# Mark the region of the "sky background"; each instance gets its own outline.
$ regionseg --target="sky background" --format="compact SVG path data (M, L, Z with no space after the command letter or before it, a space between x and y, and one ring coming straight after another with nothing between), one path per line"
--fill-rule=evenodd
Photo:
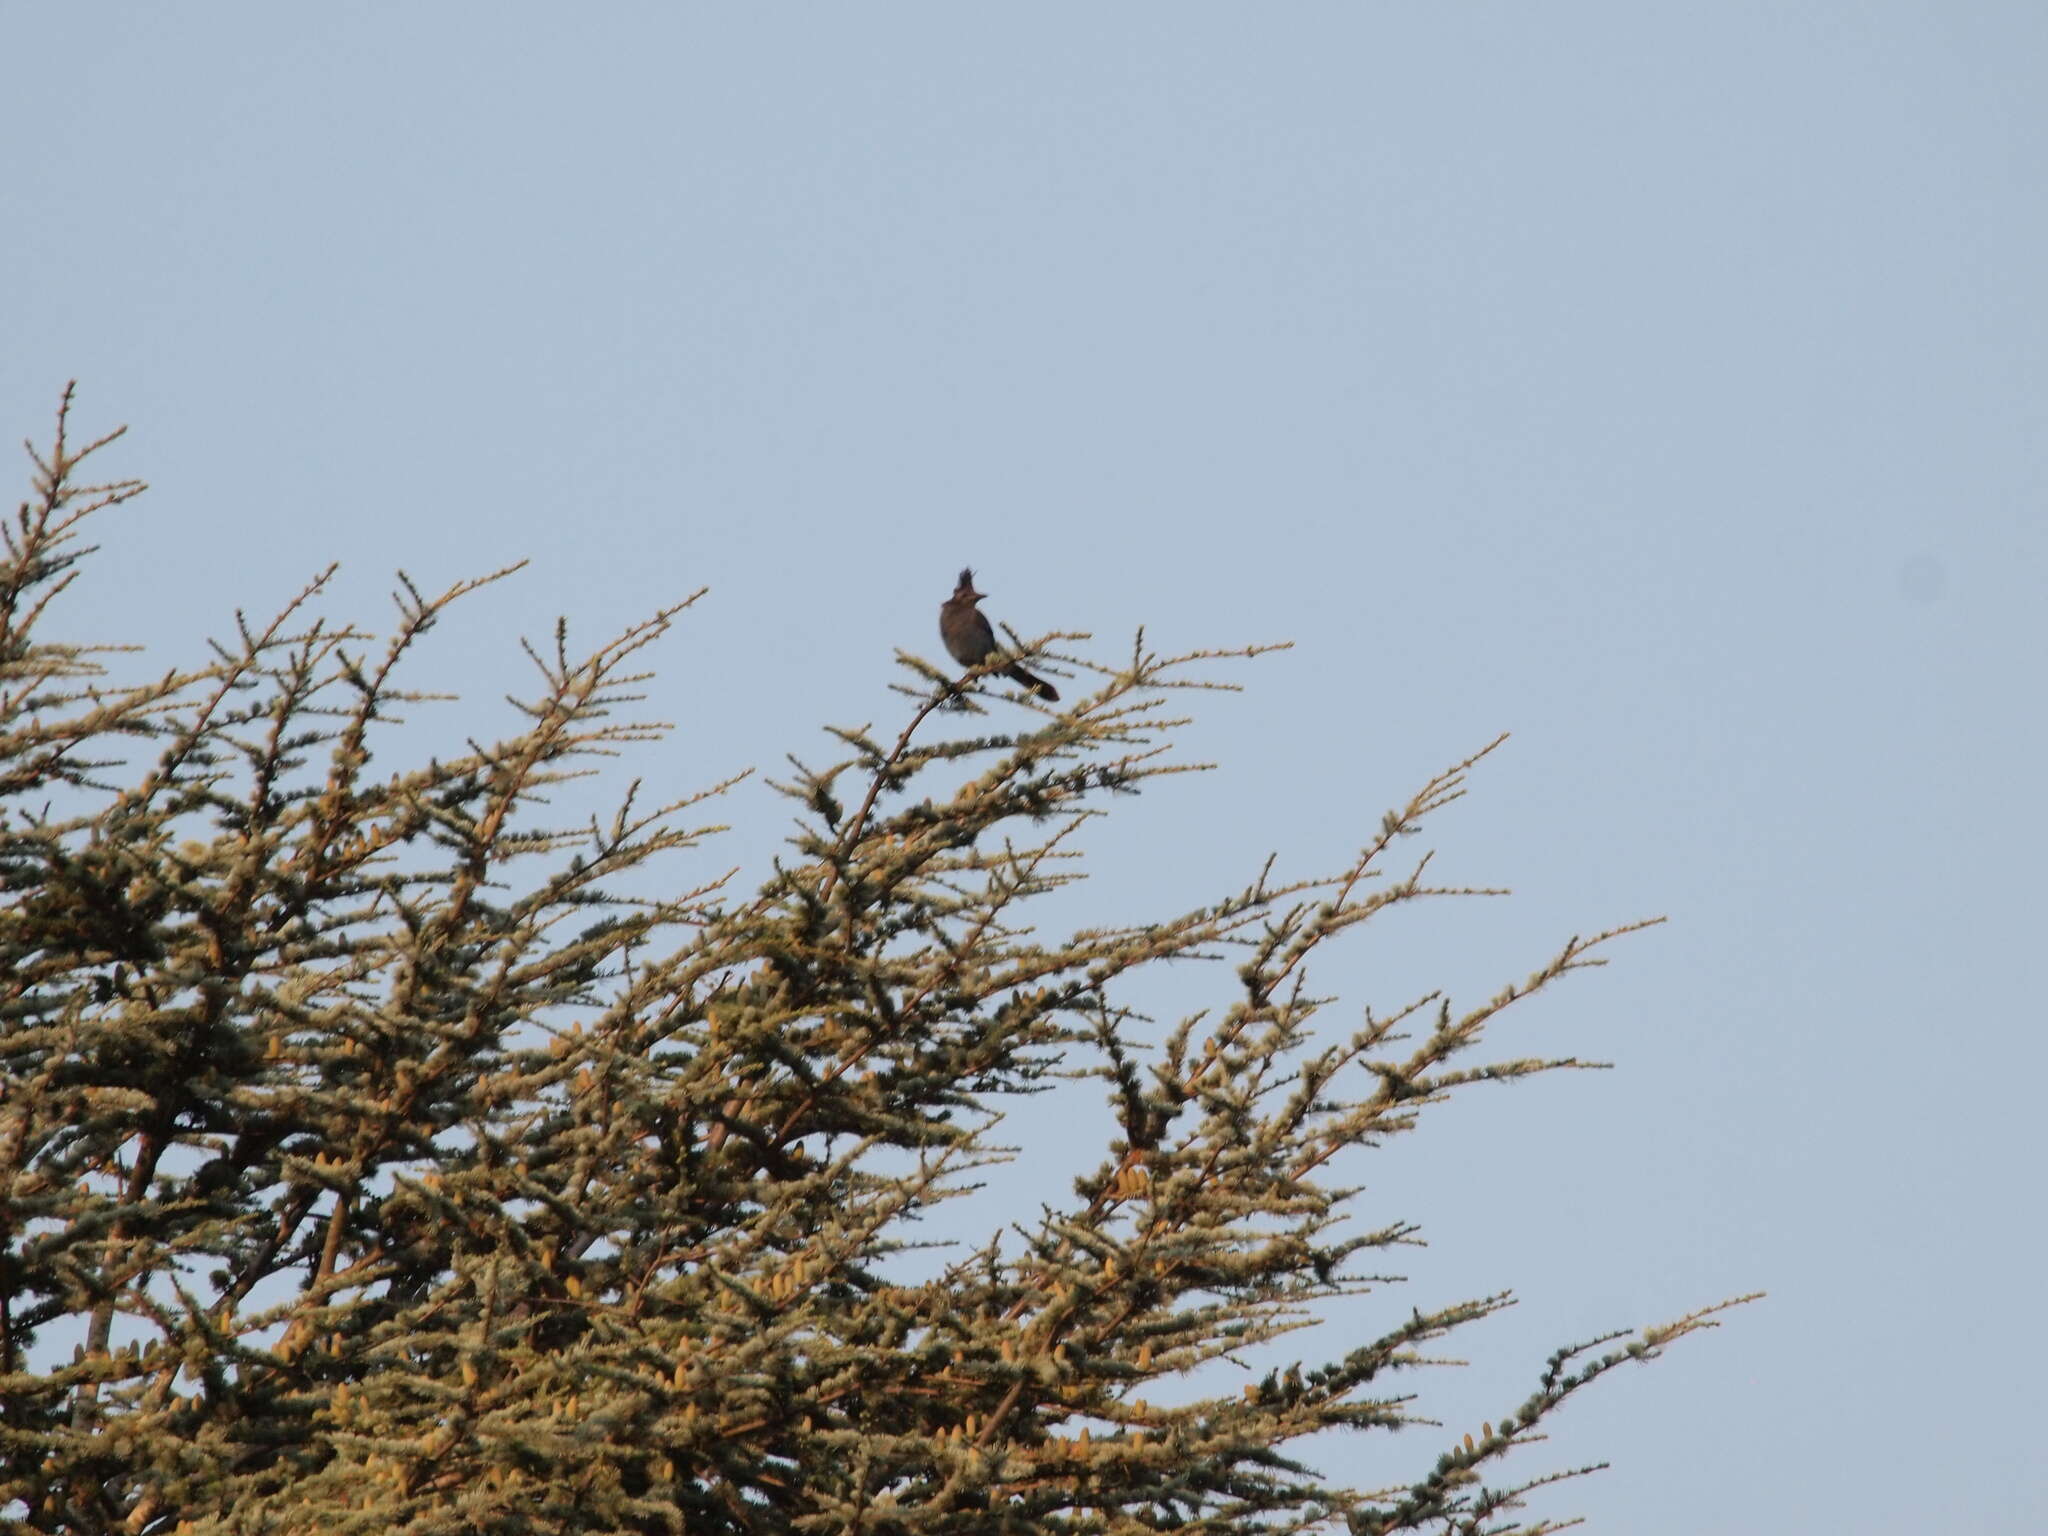
M1328 1463L1369 1483L1420 1471L1445 1440L1520 1401L1551 1347L1761 1287L1770 1299L1579 1400L1517 1469L1614 1462L1535 1506L1613 1531L2037 1532L2047 1526L2040 1169L2048 445L2048 8L2035 4L1632 4L1176 6L6 7L0 424L41 443L70 377L83 432L133 424L108 468L154 487L98 530L103 549L53 622L73 638L145 644L158 671L341 560L328 611L380 624L396 567L433 590L520 557L534 563L438 629L414 680L461 690L429 730L506 730L521 635L599 638L703 585L712 590L660 649L648 709L679 728L618 770L679 791L828 750L824 722L899 724L894 649L938 656L935 607L970 562L997 618L1113 664L1139 626L1163 650L1292 639L1294 650L1220 671L1247 691L1198 697L1183 752L1218 771L1168 781L1089 834L1092 884L1064 910L1163 914L1242 884L1269 851L1295 874L1339 868L1388 807L1504 729L1515 735L1429 833L1443 879L1513 886L1513 899L1415 908L1351 938L1317 973L1336 1028L1437 984L1475 1002L1577 933L1660 912L1673 920L1502 1024L1499 1054L1580 1054L1618 1067L1473 1095L1358 1164L1362 1221L1421 1220L1410 1279L1301 1342L1333 1354L1415 1306L1513 1287L1522 1306L1453 1340L1469 1367L1415 1383L1446 1429L1375 1438ZM1084 1100L1032 1105L1005 1128L1034 1153L995 1186L1020 1217L1061 1195ZM788 817L757 778L722 808L736 828L699 862L763 873Z

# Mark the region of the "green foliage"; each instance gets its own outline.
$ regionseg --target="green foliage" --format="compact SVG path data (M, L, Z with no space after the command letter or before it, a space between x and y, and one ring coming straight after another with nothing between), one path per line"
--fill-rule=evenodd
M1499 1522L1544 1475L1491 1488L1483 1480L1585 1382L1709 1323L1711 1308L1633 1338L1560 1350L1534 1393L1480 1435L1457 1438L1405 1488L1371 1495L1324 1481L1299 1458L1305 1436L1419 1422L1394 1384L1444 1335L1507 1304L1498 1294L1405 1313L1369 1346L1217 1396L1210 1363L1278 1337L1374 1285L1360 1265L1414 1233L1407 1223L1341 1236L1332 1157L1402 1131L1458 1088L1582 1063L1486 1059L1479 1048L1500 1010L1587 964L1616 932L1570 943L1526 981L1467 1011L1433 995L1331 1040L1307 968L1319 947L1389 907L1456 892L1383 870L1398 839L1463 792L1473 758L1431 781L1334 878L1251 886L1165 918L1043 941L1021 914L1064 880L1088 817L1165 772L1171 689L1208 686L1231 652L1077 666L1094 680L1062 714L1002 700L1007 728L950 738L940 728L979 709L991 667L956 685L913 657L917 701L894 739L840 730L844 759L783 786L804 817L792 854L752 896L676 878L704 796L564 828L545 821L548 789L659 729L630 719L640 652L671 626L671 609L579 658L557 632L516 735L406 767L401 666L468 583L429 599L405 581L387 640L317 617L322 577L273 622L240 626L209 664L129 686L107 682L103 653L45 638L50 599L78 574L80 524L141 488L83 484L63 413L0 569L0 1516L68 1532L1547 1530ZM909 1225L1005 1153L990 1139L991 1106L1076 1071L1101 1080L1122 1130L1068 1205L982 1244L924 1283L905 1279ZM1214 1007L1149 1045L1125 998L1134 975L1172 959L1230 952Z

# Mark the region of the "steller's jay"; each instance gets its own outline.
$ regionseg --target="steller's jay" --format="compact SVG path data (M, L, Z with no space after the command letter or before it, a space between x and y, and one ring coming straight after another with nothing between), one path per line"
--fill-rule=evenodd
M975 590L971 569L962 569L954 594L942 605L940 612L940 632L947 651L958 662L971 668L986 661L1000 649L991 624L976 604L986 595ZM1051 703L1060 697L1053 685L1029 672L1021 665L1012 663L1003 674Z

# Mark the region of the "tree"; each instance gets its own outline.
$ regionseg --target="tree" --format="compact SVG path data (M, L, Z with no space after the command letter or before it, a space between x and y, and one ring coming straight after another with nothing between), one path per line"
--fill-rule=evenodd
M1093 680L1063 712L988 699L1006 656L955 679L910 655L914 702L894 736L836 730L842 758L781 785L803 816L792 852L751 895L665 884L709 796L644 808L635 784L609 819L558 827L544 820L547 789L659 731L628 717L642 656L687 602L577 656L559 625L515 733L451 759L392 766L422 695L398 681L429 630L475 581L430 598L402 577L395 631L383 641L315 614L324 576L267 625L243 623L206 665L118 684L105 651L44 637L54 599L81 574L81 525L143 489L80 476L115 434L74 447L68 393L0 567L0 1058L0 1511L37 1530L87 1532L1506 1530L1526 1491L1561 1474L1483 1481L1584 1384L1708 1325L1720 1306L1556 1351L1532 1394L1430 1455L1401 1494L1372 1497L1323 1480L1293 1453L1305 1436L1424 1422L1394 1385L1437 1339L1507 1304L1504 1294L1400 1310L1373 1344L1221 1394L1205 1367L1379 1289L1361 1266L1415 1228L1342 1235L1336 1167L1465 1087L1587 1064L1480 1057L1490 1020L1582 966L1633 925L1568 943L1530 978L1465 1011L1432 994L1332 1040L1307 971L1319 948L1390 907L1457 892L1384 871L1397 842L1462 793L1480 754L1429 781L1333 878L1253 882L1189 911L1049 941L1023 926L1023 909L1061 884L1091 816L1165 772L1166 700L1247 651L1070 663ZM903 1266L913 1223L998 1157L991 1107L1076 1072L1100 1082L1119 1131L1071 1199L916 1280ZM1150 1041L1125 998L1149 966L1230 953L1214 1008Z

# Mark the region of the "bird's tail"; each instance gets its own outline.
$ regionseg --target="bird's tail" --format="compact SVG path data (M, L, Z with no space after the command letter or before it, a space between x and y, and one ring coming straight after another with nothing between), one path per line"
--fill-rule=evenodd
M1006 669L1006 675L1012 680L1036 694L1048 702L1057 702L1060 696L1054 686L1033 674L1019 664L1013 664Z

